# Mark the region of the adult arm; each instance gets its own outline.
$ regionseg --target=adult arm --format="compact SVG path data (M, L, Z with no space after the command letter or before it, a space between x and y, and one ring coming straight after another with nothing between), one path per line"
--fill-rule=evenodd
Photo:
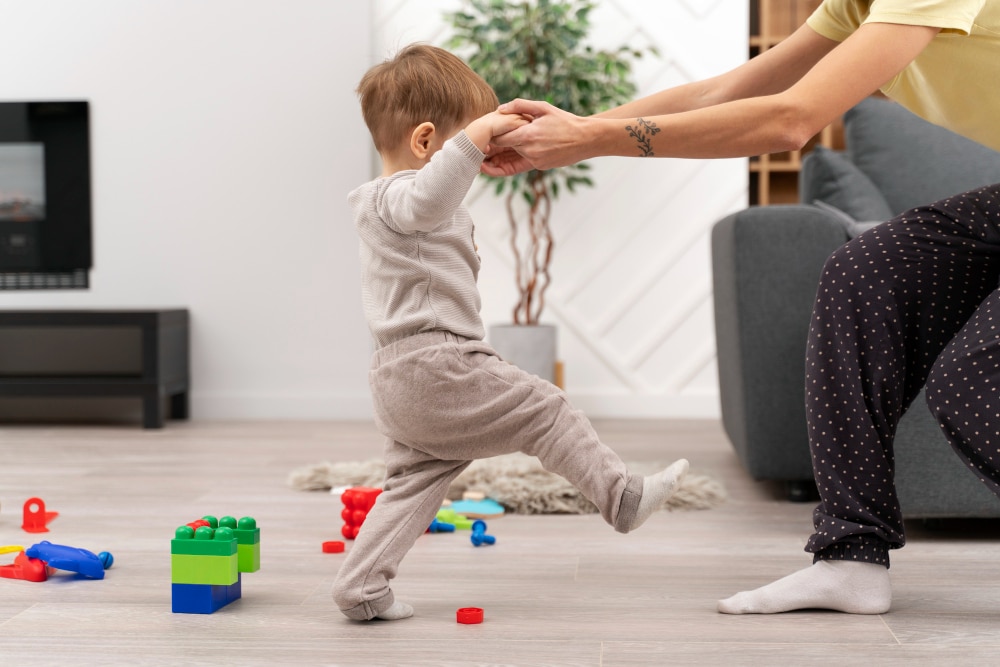
M495 145L512 148L524 158L522 162L505 152L490 158L501 162L506 172L531 168L548 169L599 156L629 156L699 158L739 157L799 149L825 126L904 69L937 34L938 28L885 23L866 23L840 44L819 35L806 24L784 42L731 72L703 82L690 84L645 97L595 117L579 117L542 102L516 100L501 106L504 111L532 116L533 122L493 140Z

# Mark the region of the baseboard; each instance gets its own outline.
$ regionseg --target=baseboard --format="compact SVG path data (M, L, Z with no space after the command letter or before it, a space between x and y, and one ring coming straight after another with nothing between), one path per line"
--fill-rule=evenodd
M222 420L241 419L340 420L371 419L373 415L370 395L289 396L239 396L229 395L207 396L194 393L191 403L193 419ZM614 395L594 393L577 393L570 391L568 395L572 404L592 418L612 418L616 419L681 418L720 419L719 397L713 394L674 396L650 395Z
M372 419L373 413L370 395L340 395L276 396L200 395L195 392L192 396L191 403L192 418L198 420L350 420Z
M719 397L715 394L671 396L657 395L614 395L594 393L576 393L571 390L567 392L572 404L592 418L626 419L631 418L643 419L676 418L721 419Z

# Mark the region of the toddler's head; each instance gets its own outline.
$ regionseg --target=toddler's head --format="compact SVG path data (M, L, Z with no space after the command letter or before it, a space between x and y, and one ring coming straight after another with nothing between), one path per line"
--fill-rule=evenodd
M414 44L403 49L393 58L371 68L363 77L357 89L364 119L368 127L377 150L382 154L393 151L406 141L415 127L424 122L432 122L441 133L449 134L471 120L495 110L499 104L497 96L490 86L461 59L444 49L424 44Z

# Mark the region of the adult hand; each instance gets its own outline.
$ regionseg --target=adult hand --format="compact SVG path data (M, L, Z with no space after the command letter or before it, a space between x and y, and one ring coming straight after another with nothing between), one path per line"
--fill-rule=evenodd
M512 148L496 148L495 143L491 143L490 149L481 166L480 172L488 176L501 177L510 176L532 170L534 166Z
M517 114L531 118L531 122L500 136L494 137L492 142L496 147L511 148L523 157L523 162L504 157L504 153L497 153L505 166L515 166L518 173L531 168L543 170L570 165L594 155L593 147L589 146L584 131L587 120L553 106L545 102L516 99L498 107L502 113Z

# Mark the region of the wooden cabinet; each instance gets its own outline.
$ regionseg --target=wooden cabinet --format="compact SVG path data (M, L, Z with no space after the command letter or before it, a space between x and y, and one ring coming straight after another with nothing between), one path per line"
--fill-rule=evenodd
M749 160L750 180L750 204L757 205L798 202L798 175L801 168L802 157L817 144L839 149L843 146L843 134L842 125L839 121L824 129L801 150L753 157ZM776 45L804 23L811 13L821 4L821 0L750 0L750 17L749 54L751 58Z

